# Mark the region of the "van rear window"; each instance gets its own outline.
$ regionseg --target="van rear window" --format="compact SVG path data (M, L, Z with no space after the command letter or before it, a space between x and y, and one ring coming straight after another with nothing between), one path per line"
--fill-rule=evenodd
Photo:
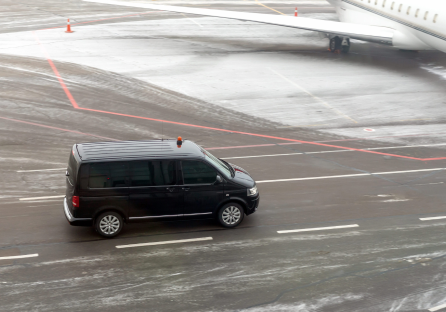
M68 174L67 178L72 186L74 185L74 181L76 180L77 168L77 163L75 158L71 151L70 153L67 170Z

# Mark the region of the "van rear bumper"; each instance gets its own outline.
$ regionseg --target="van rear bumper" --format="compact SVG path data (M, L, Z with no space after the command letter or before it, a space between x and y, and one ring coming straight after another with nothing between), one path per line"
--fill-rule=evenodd
M70 225L77 226L90 226L92 221L92 218L74 218L71 213L68 206L66 197L65 199L64 197L64 212L67 219L70 224Z

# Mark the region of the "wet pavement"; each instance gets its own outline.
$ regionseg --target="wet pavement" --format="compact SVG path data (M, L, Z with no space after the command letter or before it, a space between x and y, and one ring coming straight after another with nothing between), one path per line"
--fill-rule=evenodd
M315 33L252 23L71 1L0 1L0 44L0 311L256 311L425 311L446 303L445 288L446 160L444 109L446 101L446 56L439 52L405 52L369 43L354 42L349 55L335 55L327 52L328 42ZM246 169L257 181L262 198L258 212L247 217L237 229L225 230L211 220L127 224L119 238L104 240L89 227L69 227L62 210L67 159L73 144L81 142L175 138L179 135L198 143L214 154ZM273 14L293 14L296 5L301 16L335 20L334 12L324 0L283 2L229 1L166 1L162 3ZM118 245L202 238L213 240L122 249ZM64 33L66 18L72 19L74 34ZM277 233L281 231L311 229L305 232Z

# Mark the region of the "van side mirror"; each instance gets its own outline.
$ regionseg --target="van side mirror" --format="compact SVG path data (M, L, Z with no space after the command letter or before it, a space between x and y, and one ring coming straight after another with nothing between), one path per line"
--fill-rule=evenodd
M68 178L69 174L68 171L66 171L65 176L67 176Z
M215 184L219 184L223 183L223 180L221 176L219 175L216 176L216 180Z

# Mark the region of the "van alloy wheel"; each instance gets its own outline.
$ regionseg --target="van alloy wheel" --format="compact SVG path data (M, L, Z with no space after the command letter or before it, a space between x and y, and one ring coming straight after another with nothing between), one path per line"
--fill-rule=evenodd
M229 203L227 204L221 208L218 214L218 218L222 226L230 228L235 227L242 222L242 221L244 217L244 211L242 207L237 203Z
M236 223L240 220L241 214L240 210L236 207L234 206L230 206L225 209L224 210L222 214L222 218L225 223L232 225Z
M102 214L96 219L95 226L96 230L101 236L109 238L113 237L118 235L122 229L123 225L123 219L119 213L113 211L109 211Z
M100 226L101 232L105 233L105 234L109 235L113 234L118 231L120 224L119 220L114 216L112 215L108 215L103 218L102 218L100 222Z

